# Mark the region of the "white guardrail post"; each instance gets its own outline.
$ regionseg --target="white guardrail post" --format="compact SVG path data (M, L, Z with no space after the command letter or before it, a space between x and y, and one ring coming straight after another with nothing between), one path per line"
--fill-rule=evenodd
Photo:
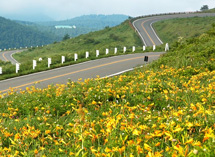
M51 58L48 58L48 68L50 68L51 62Z
M19 63L16 63L16 72L17 74L20 69L20 67Z
M37 61L35 60L33 60L33 70L35 70L35 68L37 65Z
M74 61L77 61L78 57L78 54L76 52L74 55Z
M143 46L143 51L147 50L146 49L146 46Z
M96 50L96 57L100 56L99 55L99 50Z
M169 51L169 46L167 42L165 46L165 51Z
M110 54L109 53L109 49L106 49L106 55Z
M117 52L117 48L114 49L114 54L118 53Z
M155 51L156 47L156 45L153 45L153 51Z
M65 56L62 56L61 59L61 60L62 65L65 61Z
M127 52L126 51L126 47L123 48L123 53Z
M86 58L90 57L89 56L89 52L87 50L86 54Z
M0 75L3 74L2 69L2 67L0 67Z
M135 52L135 46L132 47L132 52Z

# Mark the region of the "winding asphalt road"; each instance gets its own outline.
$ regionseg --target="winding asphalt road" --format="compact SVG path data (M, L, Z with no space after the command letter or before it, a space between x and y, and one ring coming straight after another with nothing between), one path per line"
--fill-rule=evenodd
M14 88L15 89L24 89L27 87L34 85L38 88L42 88L46 87L51 84L59 84L68 82L68 78L72 81L78 81L79 78L85 79L90 78L96 78L98 74L101 77L106 77L110 75L117 74L128 70L128 69L132 70L131 68L141 65L145 64L144 59L146 55L149 57L149 62L158 59L159 56L165 52L161 52L155 53L156 52L151 52L149 53L140 53L124 55L94 60L82 63L64 67L42 72L37 73L28 75L0 81L0 91L3 93L10 91L10 87ZM35 82L39 82L39 83L35 85Z
M15 52L16 53L24 51L25 50L13 50L11 51L4 51L0 52L0 60L4 61L8 61L12 63L13 64L15 64L19 62L15 60L12 56Z
M85 79L90 78L94 78L98 75L101 77L111 76L117 74L127 71L139 65L145 64L143 59L145 55L149 56L149 62L159 58L160 55L165 52L152 52L150 53L141 53L112 57L95 60L65 67L33 74L0 81L0 92L5 93L11 90L9 87L16 89L24 89L27 87L34 85L38 88L42 88L46 87L50 84L55 84L66 83L69 79L72 81L76 81L80 78ZM163 43L156 34L152 26L153 23L162 20L174 18L182 18L198 16L200 17L207 16L215 16L215 14L204 14L182 14L159 16L150 17L139 19L133 22L134 27L135 27L142 39L144 44L147 46L157 45L161 45ZM12 54L18 51L9 51L7 52L0 53L0 58L4 60L10 60L14 63L17 63L12 59ZM35 82L39 82L39 83L35 85Z
M188 14L183 14L165 15L157 16L142 18L138 19L133 22L133 25L139 34L145 46L148 46L159 45L163 44L162 40L158 37L155 31L152 26L155 22L168 19L179 18L199 17L211 16L215 16L215 13L191 13L193 14L186 13Z

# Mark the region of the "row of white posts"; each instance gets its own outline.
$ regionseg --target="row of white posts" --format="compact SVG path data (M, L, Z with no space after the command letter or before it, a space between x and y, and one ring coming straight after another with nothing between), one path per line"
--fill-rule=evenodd
M18 63L16 63L16 72L17 74L20 69L20 64ZM37 65L37 61L35 60L33 60L33 69L34 71ZM50 67L52 63L52 62L51 58L48 58L48 68L50 68ZM78 55L76 52L74 55L74 61L77 61L78 59ZM165 46L165 51L169 51L169 47L168 42ZM62 56L61 61L62 65L65 61L65 56ZM96 50L96 57L100 56L99 55L99 50ZM132 52L135 52L136 49L134 45L132 48ZM127 49L126 47L123 47L123 53L125 53ZM109 53L109 49L106 49L106 50L105 54L108 55ZM85 57L88 58L89 56L89 52L86 52L86 53ZM117 48L114 49L114 54L118 53L117 52ZM147 50L146 49L146 46L143 46L143 51ZM157 48L155 47L157 46L153 45L153 51ZM0 74L2 74L2 67L0 67ZM39 58L39 61L43 60L41 59L43 58Z
M23 49L23 48L24 47L22 47L18 48L8 48L9 51L10 50ZM4 49L0 49L0 53L2 51L6 51L7 49L6 48ZM33 46L29 47L26 46L25 48L24 46L25 49L29 48L33 48ZM45 47L43 45L40 47ZM38 48L40 46L35 46Z

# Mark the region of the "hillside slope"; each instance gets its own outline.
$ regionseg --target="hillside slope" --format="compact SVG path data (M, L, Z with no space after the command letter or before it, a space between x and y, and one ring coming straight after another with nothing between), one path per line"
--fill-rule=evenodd
M44 45L49 44L54 42L56 38L52 35L47 33L42 33L38 31L28 27L22 25L10 20L0 17L0 49L14 48L35 46L40 45Z
M169 52L153 64L119 76L105 79L85 80L82 82L69 82L65 85L50 86L45 89L38 89L34 87L28 88L18 94L13 91L9 92L9 96L2 99L0 97L0 117L2 115L0 131L0 155L44 156L138 156L215 156L215 147L214 143L215 135L215 127L214 123L215 117L215 38L215 28L211 28L208 32L197 37L187 40L182 40L173 44L173 51Z
M127 19L128 19L128 16L124 15L120 15L116 14L117 15L86 15L66 20L60 21L41 22L35 23L41 25L36 27L39 27L37 28L43 31L50 32L62 39L65 34L69 34L71 36L69 37L74 37L78 36L82 34L86 34L93 31L96 31L104 29L106 27L113 27L120 24L121 23ZM66 29L60 28L62 29L56 29L55 26L60 26L58 25L75 26L75 28L70 29ZM40 27L43 26L45 27Z
M157 22L153 24L153 26L155 29L158 35L164 43L167 42L167 43L171 43L178 40L182 38L196 37L208 30L214 22L215 21L215 17L194 17L192 18L179 18L166 20Z
M110 28L106 28L100 31L93 32L73 38L68 40L53 44L51 44L42 48L37 48L17 54L13 55L15 59L22 63L26 61L27 58L27 60L31 60L37 57L50 57L56 55L72 55L75 53L84 53L87 51L91 52L95 52L97 48L98 49L104 52L106 48L112 48L111 52L116 47L117 47L122 50L122 47L125 46L129 47L142 45L142 43L140 39L133 29L130 27L129 22L128 20L117 26Z

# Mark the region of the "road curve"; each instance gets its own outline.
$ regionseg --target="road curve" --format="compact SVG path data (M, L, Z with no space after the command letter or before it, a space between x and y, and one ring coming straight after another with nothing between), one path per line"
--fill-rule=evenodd
M11 51L4 51L0 52L0 60L4 61L8 61L12 63L13 64L15 64L19 62L15 60L12 56L13 54L24 51L25 50L13 50Z
M124 55L119 56L111 57L95 60L82 63L68 66L51 70L23 76L5 80L1 81L0 82L0 92L3 93L10 91L10 87L16 89L23 89L23 90L30 86L34 85L38 88L42 88L46 87L51 84L59 84L68 82L68 78L72 81L76 81L80 78L84 79L91 78L96 78L98 74L100 77L104 77L130 69L139 65L143 65L144 63L144 56L148 55L149 59L149 63L150 62L159 58L159 56L163 54L165 52L160 52L156 53L154 52L151 52L147 53L140 53ZM39 83L35 85L36 82L40 82Z
M159 38L152 26L152 24L158 21L169 19L178 18L182 18L197 17L214 16L215 16L215 13L194 13L190 14L181 14L167 15L155 16L143 18L138 19L133 22L133 25L137 31L141 38L145 46L148 46L159 45L163 44L162 40Z

